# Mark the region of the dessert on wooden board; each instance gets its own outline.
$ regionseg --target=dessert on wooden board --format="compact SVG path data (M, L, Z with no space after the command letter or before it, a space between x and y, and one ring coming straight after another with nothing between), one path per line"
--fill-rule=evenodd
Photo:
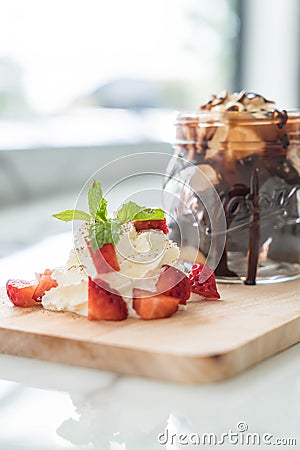
M180 251L177 244L167 238L168 231L164 211L158 208L154 209L138 205L131 201L124 204L110 219L107 208L107 201L103 196L100 182L95 180L90 187L88 195L89 213L79 210L66 210L53 216L64 221L80 220L84 222L75 234L74 247L65 266L46 270L41 274L37 274L35 281L9 279L6 284L7 294L11 302L17 307L30 307L39 305L45 309L57 311L68 311L87 316L89 320L106 320L119 321L131 317L146 319L157 319L171 317L180 307L185 308L193 292L196 298L216 299L220 298L217 288L213 271L203 264L195 264L187 275L179 262Z

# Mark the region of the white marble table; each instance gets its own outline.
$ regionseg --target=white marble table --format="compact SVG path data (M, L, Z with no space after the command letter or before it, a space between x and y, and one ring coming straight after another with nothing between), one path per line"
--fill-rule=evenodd
M300 446L300 345L297 345L232 379L218 384L193 386L159 382L10 356L0 354L0 450L55 450L67 448L85 450L91 449L140 450L200 448L194 445L171 444L161 445L156 437L167 428L169 434L214 433L219 435L231 431L236 432L238 423L243 422L248 425L248 432L269 433L276 438L295 438ZM16 211L7 211L0 214L2 244L6 244L0 260L0 285L9 277L32 277L33 271L63 263L66 258L71 240L71 233L64 224L51 225L47 217L54 207L50 201L27 209L27 223L22 227L15 221ZM67 204L66 199L53 199L57 209ZM219 448L244 448L227 442ZM25 247L35 241L34 237L41 239L40 243ZM291 445L283 448L298 448ZM268 444L260 448L271 448ZM51 237L51 233L60 233Z
M236 431L238 422L247 422L249 432L270 433L276 437L295 438L300 442L300 344L232 379L218 384L193 386L158 382L107 373L3 355L0 356L0 450L56 450L65 448L134 450L167 448L193 448L197 447L159 445L157 437L167 426L170 433L222 433L231 430ZM228 444L219 448L242 448Z

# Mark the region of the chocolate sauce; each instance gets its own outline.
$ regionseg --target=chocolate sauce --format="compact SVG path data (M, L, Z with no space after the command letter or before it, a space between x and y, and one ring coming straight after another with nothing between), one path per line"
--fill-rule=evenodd
M256 285L256 278L258 263L260 243L260 217L259 194L259 186L258 171L259 170L255 169L252 174L250 184L250 190L251 212L249 222L249 243L248 260L247 277L243 284L247 285Z
M238 276L235 272L231 271L228 267L227 257L227 253L226 244L224 249L219 263L215 270L215 275L221 277L237 278Z

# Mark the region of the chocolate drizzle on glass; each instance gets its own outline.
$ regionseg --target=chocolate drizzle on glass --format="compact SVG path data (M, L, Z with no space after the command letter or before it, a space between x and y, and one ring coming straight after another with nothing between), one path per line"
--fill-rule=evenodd
M249 198L251 206L251 210L249 222L249 239L248 260L247 277L243 284L247 285L256 285L256 278L258 263L260 243L260 216L259 193L259 188L258 169L254 169L251 177L250 186L250 194Z
M300 121L299 115L295 118L286 112L277 110L274 103L260 95L243 91L231 94L224 90L220 95L212 95L208 102L197 111L179 114L176 124L176 133L175 154L197 166L210 180L220 197L226 217L227 227L225 248L215 272L219 279L242 278L247 285L256 284L257 268L268 260L270 254L281 261L281 245L289 246L299 234L299 225L296 232L292 227L288 228L282 218L290 215L292 222L296 216L298 221L300 204L298 199L300 167L299 150ZM210 224L202 204L197 204L197 218L200 235L199 258L206 258L211 237L202 231ZM287 258L294 263L300 263L299 250L292 246ZM174 169L173 175L180 177L180 172L185 170L185 164L178 164ZM186 235L182 240L189 245L189 227L185 225ZM201 185L199 181L196 191L201 198ZM286 244L280 244L281 235ZM169 236L176 241L178 235ZM191 228L198 224L190 224ZM195 205L193 200L192 212ZM215 214L213 207L211 213Z

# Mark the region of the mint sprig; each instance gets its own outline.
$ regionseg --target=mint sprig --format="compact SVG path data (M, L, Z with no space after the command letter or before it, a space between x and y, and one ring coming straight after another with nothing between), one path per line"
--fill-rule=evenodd
M101 198L98 208L95 215L95 220L100 221L106 222L107 220L108 213L107 206L108 202L105 198Z
M121 224L115 220L111 219L105 222L96 222L92 224L89 228L89 236L90 244L94 252L95 252L106 244L117 244L120 238L121 232Z
M89 210L92 217L96 219L98 210L99 210L100 204L103 197L101 185L99 181L98 180L94 180L88 191L88 200Z
M54 214L53 213L53 217L63 221L68 222L74 220L82 220L88 222L90 222L91 218L90 214L87 213L81 210L78 210L74 209L72 210L66 210L62 212Z
M154 209L150 208L144 208L144 209L137 213L132 220L164 220L164 212L162 209L158 208Z
M128 221L133 220L133 219L136 215L137 214L145 209L145 208L146 207L137 205L135 202L130 201L130 202L123 204L121 208L119 209L117 213L117 217L118 221L122 224L126 223Z
M117 214L117 218L121 224L122 224L128 221L139 220L164 220L164 210L157 208L158 209L153 209L138 205L134 202L130 201L121 207Z
M164 220L164 211L158 208L156 209L147 208L139 205L131 201L122 205L115 218L108 218L107 200L103 196L101 184L98 180L94 180L89 189L88 194L89 213L77 209L67 210L54 214L53 217L66 222L74 220L81 220L89 223L89 237L92 250L96 251L106 244L117 244L120 238L122 228L121 225L129 221L138 220Z

